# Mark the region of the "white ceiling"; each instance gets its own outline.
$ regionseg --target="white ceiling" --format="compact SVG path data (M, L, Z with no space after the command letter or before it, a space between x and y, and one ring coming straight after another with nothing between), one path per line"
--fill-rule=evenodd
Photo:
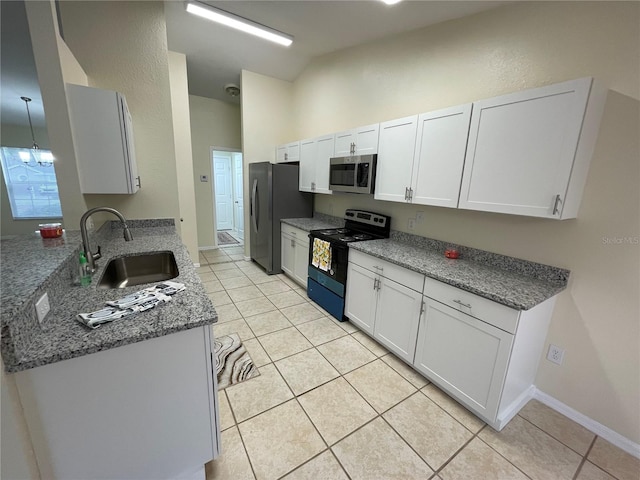
M243 1L207 1L206 3L294 36L293 46L282 47L230 29L188 13L182 0L165 1L165 9L169 50L186 54L190 94L238 103L224 92L224 84L233 83L240 84L240 71L244 69L288 81L294 81L313 57L493 8L511 2L505 1L404 1L390 7L377 0L341 1L294 0L288 1ZM27 96L33 99L30 105L34 126L45 126L44 116L23 1L0 0L1 63L0 68L0 113L2 122L27 125L26 109L19 96Z
M245 69L283 80L294 81L313 57L405 32L490 9L511 2L499 1L405 1L390 7L378 0L340 1L316 1L312 0L294 1L215 1L207 0L208 4L294 36L293 46L283 47L209 21L186 12L184 1L165 1L165 9L169 49L186 54L190 94L228 101L233 101L222 89L228 83L240 84L240 70Z

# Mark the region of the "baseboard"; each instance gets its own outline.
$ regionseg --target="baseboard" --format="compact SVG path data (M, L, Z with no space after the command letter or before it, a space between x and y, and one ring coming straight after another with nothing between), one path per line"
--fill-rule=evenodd
M564 415L610 443L614 445L633 456L640 459L640 444L634 442L611 429L590 418L540 390L536 389L533 397L542 403Z
M199 268L201 265L199 262L194 262L194 267Z
M220 248L216 245L217 246L206 246L198 247L198 250L200 251L216 249Z
M496 430L500 431L512 418L516 416L521 409L525 406L534 395L536 391L536 387L532 385L520 395L507 407L497 419L496 426L492 425Z
M249 256L244 256L244 260L247 261L251 261L251 257Z

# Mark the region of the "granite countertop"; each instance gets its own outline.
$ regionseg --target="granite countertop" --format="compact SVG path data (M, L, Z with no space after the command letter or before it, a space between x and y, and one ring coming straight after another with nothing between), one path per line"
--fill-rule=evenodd
M66 232L64 238L55 245L48 245L40 238L33 239L20 236L2 242L2 355L6 371L15 372L109 349L217 322L217 314L202 285L188 253L176 231L172 220L134 220L128 222L133 238L131 242L124 242L119 222L108 222L97 232L91 236L93 249L101 244L103 257L97 261L97 268L91 285L87 287L73 285L73 275L77 269L77 260L81 244L79 232ZM97 284L110 260L115 257L156 251L172 251L180 274L171 281L184 283L187 289L172 296L172 301L149 310L105 324L94 330L81 325L74 317L79 313L87 313L104 308L106 300L115 300L152 285L145 284L119 289L98 289ZM51 311L39 326L32 304L45 290L50 294Z
M320 216L316 214L316 216L312 218L300 218L282 219L281 222L308 232L312 230L324 229L340 227L344 226L344 220L324 215Z
M566 288L569 272L562 269L486 252L458 247L462 252L461 258L455 260L444 257L444 244L415 241L410 235L404 235L405 241L395 238L350 243L349 248L377 257L427 276L518 310L527 310L552 297Z

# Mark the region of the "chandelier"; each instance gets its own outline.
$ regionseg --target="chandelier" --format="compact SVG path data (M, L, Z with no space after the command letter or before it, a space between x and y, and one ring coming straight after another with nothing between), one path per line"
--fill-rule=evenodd
M22 95L21 100L25 101L32 139L32 145L30 151L21 151L19 154L21 161L26 164L30 163L32 159L41 166L53 166L54 156L48 151L42 151L36 141L32 124L29 107L29 103L32 99Z

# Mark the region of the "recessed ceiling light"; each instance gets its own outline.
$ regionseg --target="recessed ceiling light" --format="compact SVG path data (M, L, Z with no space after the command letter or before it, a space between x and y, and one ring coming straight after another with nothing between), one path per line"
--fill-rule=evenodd
M190 1L186 3L186 11L210 20L259 37L285 46L291 46L294 37L270 28L244 18L199 2Z
M403 0L380 0L383 2L388 5L393 5L398 3L402 1Z

